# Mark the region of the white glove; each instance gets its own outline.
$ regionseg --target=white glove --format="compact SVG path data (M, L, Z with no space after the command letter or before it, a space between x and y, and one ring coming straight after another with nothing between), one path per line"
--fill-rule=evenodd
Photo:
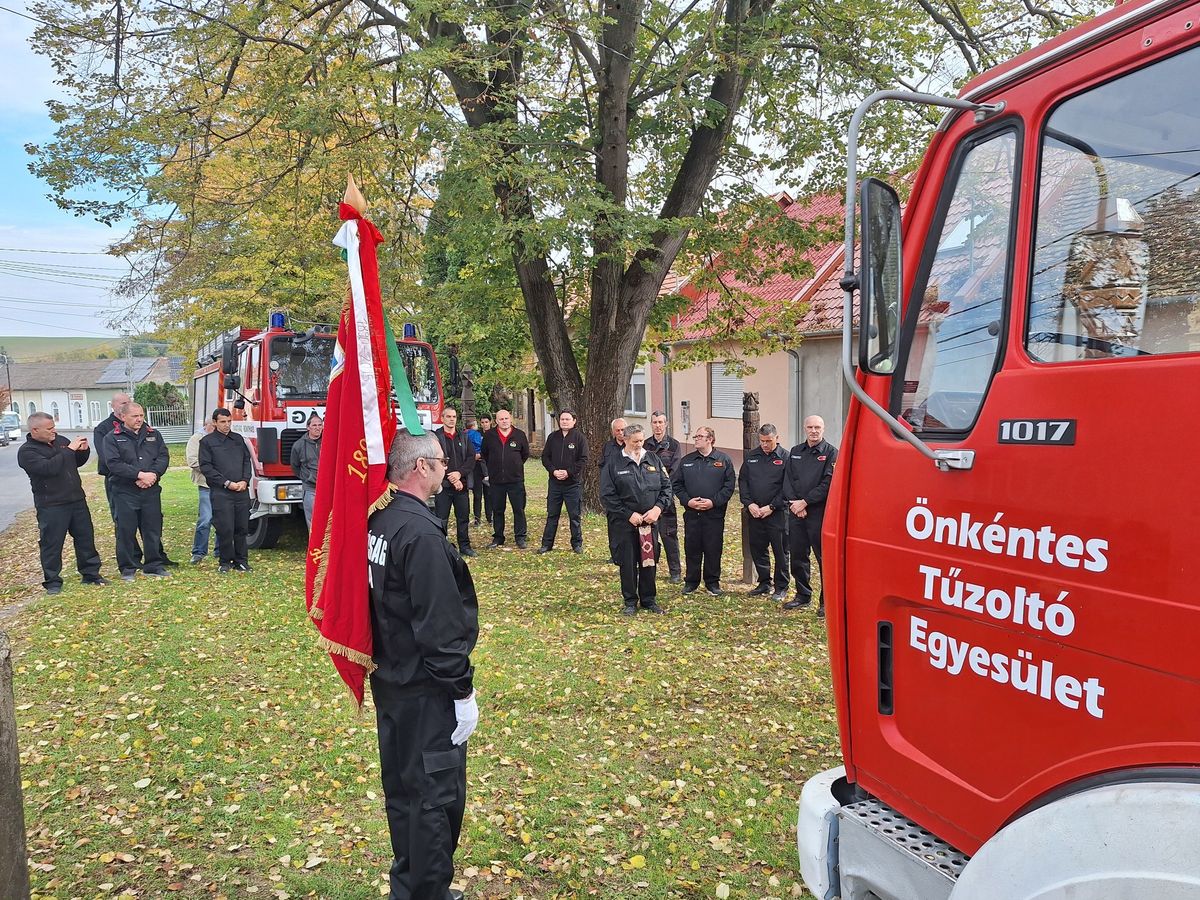
M474 690L468 698L454 700L455 713L457 725L451 736L451 742L456 746L463 745L478 726L479 718L479 711Z

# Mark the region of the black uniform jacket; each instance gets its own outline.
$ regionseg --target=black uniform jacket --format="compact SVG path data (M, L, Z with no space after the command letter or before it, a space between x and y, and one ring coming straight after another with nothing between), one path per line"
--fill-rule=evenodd
M478 637L478 603L468 565L448 541L440 519L420 500L406 492L396 492L388 506L372 514L368 524L368 553L374 661L378 668L371 676L373 693L386 697L388 691L426 687L447 692L453 699L465 699L473 691L473 667L469 658Z
M241 435L230 430L227 435L215 430L202 438L199 444L199 468L210 488L224 490L226 481L235 482L245 481L249 483L253 473L252 462L249 448Z
M644 447L658 456L666 468L668 475L673 474L681 454L682 446L678 441L669 435L665 434L661 442L651 435L645 439Z
M784 496L785 501L805 500L809 508L823 507L828 494L838 452L836 447L823 440L813 447L804 442L791 449L786 469Z
M722 451L713 449L707 457L694 450L682 458L672 477L672 486L676 497L686 510L688 501L694 498L708 499L712 501L714 510L721 510L727 505L734 492L736 479L732 459Z
M526 434L514 426L506 437L502 437L499 428L494 427L484 434L481 450L481 455L487 466L490 483L494 485L522 482L524 478L524 462L531 456Z
M589 449L585 436L578 428L573 428L564 436L562 429L556 429L546 439L541 459L546 470L551 473L559 469L565 469L569 475L560 482L551 475L551 482L563 485L573 485L578 483L587 462Z
M92 446L97 455L97 472L106 478L109 474L104 457L104 442L114 431L118 420L115 413L110 413L108 417L103 420L94 428Z
M460 428L456 431L453 439L449 438L442 428L434 432L447 459L446 474L456 470L461 476L461 482L465 491L468 478L475 466L474 450L466 431ZM443 478L444 489L452 490L448 478Z
M72 451L67 449L70 442L64 435L57 435L52 445L34 439L27 432L25 440L18 452L17 462L30 478L36 508L69 504L86 499L78 471L90 458L90 449Z
M293 444L289 458L289 462L295 476L305 484L312 486L316 484L322 437L314 441L306 434Z
M627 521L632 514L648 512L653 505L665 511L672 503L671 484L661 460L655 454L646 451L639 463L624 455L612 458L602 471L601 480L601 498L607 513L615 519Z
M101 455L113 481L113 487L138 491L136 484L139 471L153 472L161 479L169 465L169 451L159 432L144 423L138 432L131 431L122 423L117 422L113 433L105 438ZM157 482L151 490L160 487Z
M620 458L624 449L624 445L611 438L604 443L600 454L597 460L597 466L603 471L611 460Z
M770 454L765 453L760 445L746 456L739 474L739 493L742 504L747 506L753 503L761 507L768 506L775 510L783 509L786 504L783 496L788 456L788 452L778 445Z

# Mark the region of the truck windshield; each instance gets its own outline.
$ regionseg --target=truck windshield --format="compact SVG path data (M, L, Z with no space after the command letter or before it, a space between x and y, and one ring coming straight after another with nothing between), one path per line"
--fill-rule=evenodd
M335 342L333 336L318 335L306 340L289 336L276 337L272 340L269 363L276 396L282 399L297 398L323 398L327 395ZM435 368L429 348L423 345L397 342L416 403L437 404L438 392Z
M7 413L0 414L0 427L7 429L12 429L19 426L19 418L17 414L9 412Z

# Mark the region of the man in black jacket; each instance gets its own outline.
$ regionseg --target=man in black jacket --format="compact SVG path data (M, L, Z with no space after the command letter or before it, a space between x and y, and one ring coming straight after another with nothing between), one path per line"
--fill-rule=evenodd
M453 507L456 523L456 533L459 552L463 557L472 557L476 555L471 547L470 536L470 504L469 481L475 465L474 450L466 431L457 428L458 414L453 407L445 407L442 414L442 428L435 433L447 462L441 491L434 498L436 512L448 531L450 511Z
M683 593L688 594L698 590L702 578L708 594L720 595L720 572L727 504L733 496L736 478L731 457L715 448L715 432L709 427L699 427L693 437L696 450L682 458L672 477L672 489L684 509L685 556L686 562Z
M165 570L165 555L162 544L162 516L160 479L169 466L169 451L160 433L146 424L143 408L134 402L126 406L122 420L115 425L113 433L105 437L103 455L112 485L112 493L116 523L116 546L118 567L123 581L133 581L138 569L137 534L141 534L143 551L142 569L145 574L154 577L170 577Z
M110 414L94 427L92 445L97 455L97 471L105 480L105 492L114 524L116 520L116 514L112 499L112 489L109 477L109 473L104 458L104 443L106 438L113 433L131 399L129 395L123 392L116 392L110 400Z
M789 535L792 575L796 585L796 597L783 605L783 609L795 609L808 605L812 598L810 554L814 555L821 572L821 534L825 505L837 457L837 448L823 439L824 421L820 416L812 415L804 420L806 441L792 448L787 464L784 497L789 509ZM823 591L818 597L817 618L824 618Z
M641 425L631 425L623 431L624 445L620 456L609 459L601 474L601 496L616 536L616 558L619 569L624 615L635 615L639 604L649 612L660 614L664 612L656 601L656 580L657 542L654 530L663 510L673 502L669 480L659 458L644 448L644 431Z
M100 574L101 560L95 546L93 525L78 470L86 463L90 455L87 438L82 437L71 440L57 434L53 417L43 412L34 412L28 419L26 440L18 451L17 462L30 478L38 524L40 559L43 572L43 585L47 594L55 595L61 593L62 550L67 532L72 536L78 570L85 584L103 585L109 583Z
M549 475L547 502L547 519L538 554L544 554L553 549L562 508L565 503L568 513L572 551L578 554L583 553L582 514L582 473L587 462L588 446L585 436L576 426L576 419L572 410L564 409L558 415L559 428L547 437L541 459Z
M468 565L448 542L443 524L425 503L442 486L446 463L438 441L430 434L414 436L401 429L388 453L388 479L397 490L388 506L372 514L368 523L368 555L374 671L369 678L377 716L381 776L393 853L390 900L445 900L463 896L449 887L453 877L453 861L466 805L466 743L479 721L470 655L478 638L478 602Z
M225 573L232 571L249 572L247 543L250 509L249 485L253 474L253 465L249 448L241 435L232 432L231 412L227 409L218 407L212 414L215 430L201 438L199 450L199 467L209 486L211 494L213 523L217 531L220 558L218 571Z
M612 459L619 459L624 448L624 431L626 427L626 421L622 418L615 418L610 424L611 438L603 444L597 458L597 465L600 471L600 476L602 485L606 466ZM610 553L610 562L614 565L619 565L617 555L623 530L622 520L611 515L607 515L607 534Z
M644 445L647 450L655 454L661 461L668 477L672 476L682 452L682 445L667 433L667 417L664 411L653 411L651 418L652 434L647 438ZM658 523L658 530L663 549L667 558L671 584L678 584L681 580L681 567L678 537L678 521L677 508L673 498L672 501L664 511Z
M758 585L748 593L752 595L771 594L776 601L785 600L789 582L787 541L788 511L783 495L788 455L780 446L776 426L764 423L759 429L759 446L747 455L740 470L738 482L740 499L748 514L748 548L756 570ZM771 554L774 555L774 581L772 586Z
M512 505L516 547L524 549L527 545L526 496L524 480L524 464L530 454L528 441L524 432L513 426L511 413L503 409L496 412L496 426L484 434L480 454L488 469L494 534L489 549L503 545L505 538L505 501Z

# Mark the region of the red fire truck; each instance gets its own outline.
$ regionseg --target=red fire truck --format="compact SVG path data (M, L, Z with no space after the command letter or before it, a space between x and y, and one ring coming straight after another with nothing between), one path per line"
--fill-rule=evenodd
M1200 898L1200 651L1200 493L1187 454L1196 446L1200 359L1200 3L1132 0L970 82L956 99L888 92L867 99L852 121L847 190L844 368L853 396L825 522L824 541L829 643L844 765L807 781L800 800L798 843L804 880L818 899ZM867 109L881 101L929 103L948 109L914 182L903 222L894 190L870 178L856 191L857 133ZM855 271L855 199L861 218L861 270Z
M234 430L246 436L255 452L258 474L251 486L253 501L248 545L252 548L270 548L276 544L287 516L301 509L304 490L289 466L291 448L306 432L306 422L313 411L324 416L330 372L333 364L336 327L319 325L301 333L288 329L283 313L272 313L268 329L233 328L213 338L198 353L192 393L193 428L200 428L215 408L222 407L232 410ZM427 343L417 340L414 326L404 325L404 338L397 342L422 423L428 427L441 422L443 399L441 377L433 348Z

